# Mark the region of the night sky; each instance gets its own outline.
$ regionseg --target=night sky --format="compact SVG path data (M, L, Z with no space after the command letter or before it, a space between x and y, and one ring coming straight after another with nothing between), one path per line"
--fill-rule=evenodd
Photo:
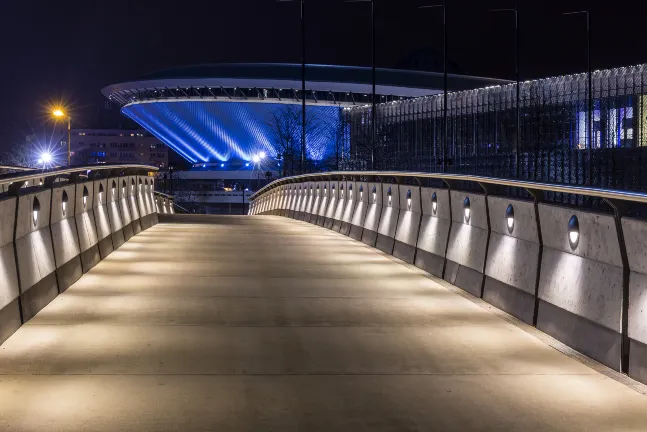
M277 3L273 0L150 1L132 0L40 0L6 1L0 4L0 40L2 100L0 104L0 153L24 139L25 134L51 127L44 106L51 101L65 100L72 106L76 127L94 126L94 114L103 103L101 88L112 83L135 79L147 72L181 65L224 62L300 62L299 3ZM593 2L544 0L519 2L522 46L521 65L522 79L586 71L586 31L584 15L562 16L561 12L592 9L593 69L599 69L647 62L646 4L638 1ZM466 74L514 79L514 21L512 13L490 13L487 9L515 7L514 0L448 0L449 58ZM340 0L306 0L308 63L370 66L370 5L366 3L344 3ZM442 9L417 9L420 5L442 3L442 0L376 0L377 67L397 67L409 54L419 51L442 54Z

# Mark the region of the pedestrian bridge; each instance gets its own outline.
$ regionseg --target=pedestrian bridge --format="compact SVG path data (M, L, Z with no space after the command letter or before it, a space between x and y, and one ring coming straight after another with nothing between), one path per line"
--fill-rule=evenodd
M611 234L628 235L631 218L551 205L554 211L568 209L566 238L575 230L570 216L577 216L579 237L568 255L585 261L580 267L564 266L549 299L545 272L553 249L542 201L506 198L474 191L406 184L403 177L351 177L296 178L279 181L255 194L250 216L171 215L172 201L154 194L147 167L112 167L101 170L44 173L43 181L18 174L1 201L2 307L0 324L6 339L0 347L0 429L13 431L58 430L126 431L271 430L639 431L647 428L647 397L641 379L640 318L630 301L626 330L622 325L623 291L629 290L631 301L640 302L638 270L623 271L623 263L634 259L629 236L623 241L618 288L613 282L613 263L604 269L607 290L619 289L621 313L613 314L615 297L607 293L604 302L588 275L606 260L602 254L589 258L598 241L610 242ZM510 294L521 278L500 280L506 270L522 271L508 256L504 265L495 261L518 236L533 237L529 218L540 228L542 241L525 240L524 269L530 273L535 264L532 311L526 311L526 297ZM470 241L461 255L451 248L478 228L486 233L485 269L474 269L457 257L476 255ZM581 289L567 278L574 267L591 290L574 305L565 301L568 289ZM434 240L446 228L445 250L431 255L423 233ZM618 315L618 346L606 324ZM360 231L354 215L363 203L367 204ZM481 292L473 292L478 275L464 272L465 267L481 275ZM380 214L374 236L371 229L370 215ZM501 198L503 226L492 217L501 213L496 200ZM395 221L393 233L382 228L383 221ZM610 313L590 314L591 303ZM489 209L489 223L477 222ZM636 224L634 239L646 232ZM100 228L104 212L108 229ZM619 200L621 192L604 199ZM614 254L611 242L603 249ZM513 205L512 228L507 227ZM614 230L601 229L607 221ZM533 256L533 243L541 246Z

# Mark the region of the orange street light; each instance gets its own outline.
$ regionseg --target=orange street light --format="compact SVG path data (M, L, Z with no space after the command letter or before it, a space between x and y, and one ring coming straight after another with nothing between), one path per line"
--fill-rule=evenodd
M52 115L57 118L62 118L67 117L68 121L67 130L68 134L67 145L67 155L68 167L71 166L71 116L65 114L65 112L61 108L57 108L52 111Z

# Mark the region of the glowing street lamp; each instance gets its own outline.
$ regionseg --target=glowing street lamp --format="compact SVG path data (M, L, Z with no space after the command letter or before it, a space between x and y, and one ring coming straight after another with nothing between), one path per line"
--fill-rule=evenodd
M71 122L72 118L68 115L60 108L55 108L52 112L53 117L58 118L67 118L68 122L67 127L68 136L67 143L67 153L68 167L71 166ZM45 161L44 157L42 161ZM51 154L50 159L51 161Z

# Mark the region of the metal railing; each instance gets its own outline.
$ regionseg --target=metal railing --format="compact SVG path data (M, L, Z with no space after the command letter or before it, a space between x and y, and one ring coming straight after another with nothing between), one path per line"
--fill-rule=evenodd
M582 195L604 199L606 201L627 201L641 203L647 203L647 193L567 185L488 177L460 174L426 173L418 172L380 171L357 171L305 174L279 179L265 186L250 196L252 201L274 188L285 184L296 183L303 181L321 181L339 179L375 178L379 180L393 178L397 180L404 178L413 180L422 185L422 179L430 179L442 181L450 186L451 182L462 181L477 183L487 191L487 185L512 187L527 190L531 196L537 195L537 191Z

